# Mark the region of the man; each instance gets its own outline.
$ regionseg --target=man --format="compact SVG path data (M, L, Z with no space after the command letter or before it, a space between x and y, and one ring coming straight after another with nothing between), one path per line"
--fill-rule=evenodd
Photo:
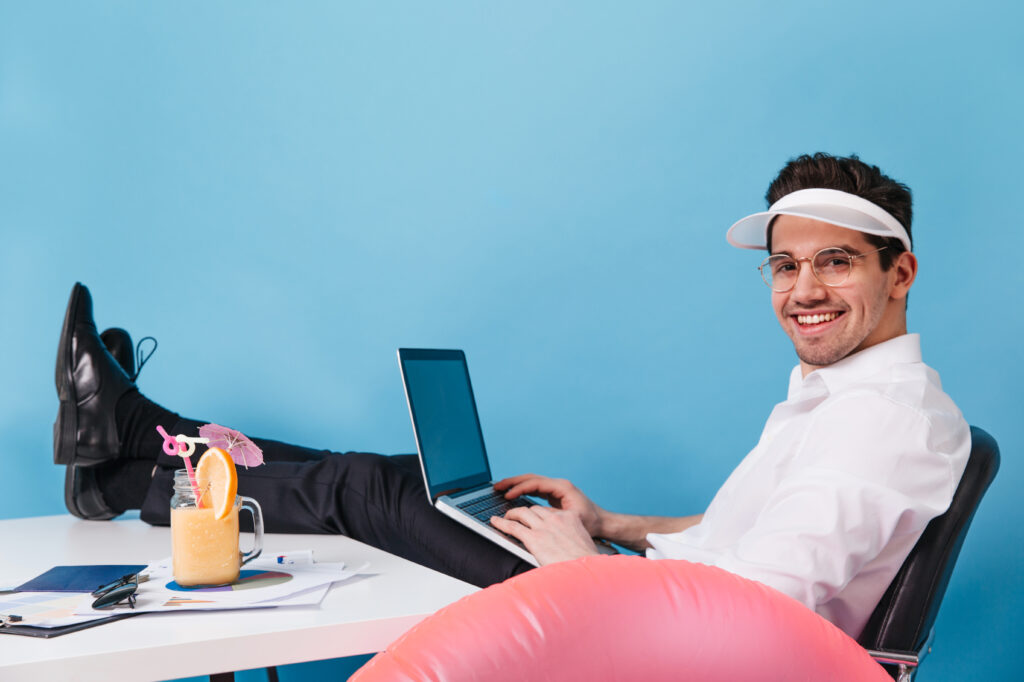
M930 519L946 510L970 453L969 429L953 402L942 391L937 374L921 362L919 338L906 332L906 299L918 269L910 238L911 200L909 190L858 159L819 154L792 159L768 188L769 211L744 218L729 229L728 240L736 246L770 251L760 269L778 319L800 358L790 378L789 395L770 415L759 443L734 471L702 515L669 518L616 514L598 507L569 482L528 474L496 483L510 498L529 493L546 498L553 506L521 508L491 521L497 528L521 540L543 565L596 553L595 536L647 553L650 558L676 558L716 565L790 594L855 637ZM269 465L240 472L239 492L260 499L271 531L343 533L483 586L528 569L528 565L437 513L428 504L413 458L352 453L337 455L261 440ZM93 322L88 292L75 285L58 351L57 381L61 404L55 431L55 460L68 466L65 497L73 514L106 519L127 508L141 507L144 521L167 524L170 472L180 464L161 453L156 424L173 433L195 433L200 422L185 420L143 397L105 348Z

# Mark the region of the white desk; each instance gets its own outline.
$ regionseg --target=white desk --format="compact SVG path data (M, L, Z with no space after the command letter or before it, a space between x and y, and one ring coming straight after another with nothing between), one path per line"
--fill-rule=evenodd
M342 561L355 568L368 561L373 575L333 586L319 607L300 607L247 611L141 615L48 640L0 634L0 680L7 682L53 680L161 680L371 653L382 650L406 630L434 611L474 591L475 587L342 536L266 534L264 541L264 555L311 548L319 561ZM145 563L170 554L169 528L154 528L138 520L83 521L65 515L0 521L0 585L15 585L56 565ZM242 546L249 546L252 537L242 537Z

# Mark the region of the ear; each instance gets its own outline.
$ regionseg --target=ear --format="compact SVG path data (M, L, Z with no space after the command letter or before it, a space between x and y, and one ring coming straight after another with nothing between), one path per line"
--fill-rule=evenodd
M890 275L892 279L890 294L890 298L896 300L905 299L916 277L918 266L918 262L915 255L910 252L902 252L897 259L890 270Z

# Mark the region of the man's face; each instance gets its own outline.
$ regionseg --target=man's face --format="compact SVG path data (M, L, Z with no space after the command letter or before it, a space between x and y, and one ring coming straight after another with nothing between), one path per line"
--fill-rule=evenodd
M916 272L916 262L911 254L903 254L888 272L881 269L879 255L875 253L856 259L849 277L842 285L832 287L822 284L814 275L809 261L801 261L796 285L788 292L772 292L772 304L781 325L793 343L805 376L811 371L834 363L855 352L906 333L904 298ZM795 258L809 258L824 247L840 247L852 254L867 254L876 249L861 232L806 218L782 215L775 219L772 233L771 254L788 254Z

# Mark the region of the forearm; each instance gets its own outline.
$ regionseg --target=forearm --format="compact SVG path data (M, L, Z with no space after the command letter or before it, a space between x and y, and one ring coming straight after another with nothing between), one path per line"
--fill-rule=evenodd
M602 510L599 515L600 521L599 537L636 551L641 551L651 546L647 540L648 533L677 533L700 523L703 514L683 517L643 516L610 512Z

